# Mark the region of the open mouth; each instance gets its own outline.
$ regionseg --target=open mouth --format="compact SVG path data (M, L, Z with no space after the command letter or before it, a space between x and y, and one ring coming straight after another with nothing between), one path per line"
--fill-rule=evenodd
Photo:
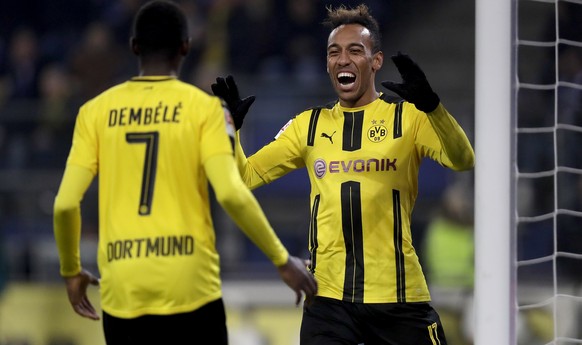
M341 72L337 75L337 79L340 84L344 86L347 86L352 84L355 83L356 77L354 74L347 72Z

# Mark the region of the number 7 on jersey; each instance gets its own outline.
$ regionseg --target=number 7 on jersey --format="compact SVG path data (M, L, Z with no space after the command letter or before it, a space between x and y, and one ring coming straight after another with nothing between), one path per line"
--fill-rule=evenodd
M145 154L142 178L142 182L139 205L138 211L139 215L145 216L151 214L151 208L156 174L159 137L159 132L155 131L151 132L134 132L126 133L126 141L130 144L145 144Z

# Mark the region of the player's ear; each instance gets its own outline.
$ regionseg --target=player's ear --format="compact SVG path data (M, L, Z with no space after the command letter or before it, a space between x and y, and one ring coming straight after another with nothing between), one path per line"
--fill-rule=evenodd
M131 51L137 56L141 55L140 54L140 51L139 46L137 43L137 39L136 41L135 37L131 37L129 43Z
M372 68L375 73L377 71L382 67L383 63L383 52L381 51L377 51L373 56L372 64Z
M180 55L185 56L186 56L189 51L191 47L191 38L186 39L188 40L183 40L180 46Z

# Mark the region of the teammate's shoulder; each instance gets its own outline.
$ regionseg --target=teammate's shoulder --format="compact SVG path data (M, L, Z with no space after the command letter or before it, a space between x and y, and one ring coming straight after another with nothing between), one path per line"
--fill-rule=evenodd
M178 87L182 88L191 92L202 95L208 95L208 93L199 87L195 85L179 79L175 79L175 85Z
M115 95L118 91L124 88L126 84L126 82L123 82L116 84L106 89L98 94L87 100L81 106L87 108L97 104L103 100L104 101L109 98L113 96L110 95Z
M178 86L184 91L190 94L191 100L195 100L196 102L200 102L205 106L211 102L220 102L219 98L200 87L196 85L183 81L177 80Z

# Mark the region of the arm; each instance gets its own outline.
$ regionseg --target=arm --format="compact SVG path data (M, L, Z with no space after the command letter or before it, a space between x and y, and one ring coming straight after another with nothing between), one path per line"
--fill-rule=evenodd
M100 319L86 294L88 284L99 285L98 279L89 272L81 268L80 257L81 215L80 206L83 196L90 185L94 177L93 173L88 169L73 165L68 165L66 169L54 203L54 234L60 260L60 271L65 280L69 300L75 312L82 316L95 320Z
M397 83L389 81L383 81L381 85L394 92L410 103L414 104L417 109L427 114L429 120L443 148L444 152L451 164L445 164L455 170L466 170L473 167L475 159L473 150L464 132L452 116L447 111L442 104L438 96L432 89L424 73L418 65L408 56L399 52L392 59L402 77L402 83Z
M204 168L209 181L213 188L218 202L233 220L240 228L265 254L276 266L282 265L287 261L289 254L277 237L268 222L258 203L252 194L244 184L240 178L232 156L228 155L219 155L209 158L204 164Z
M238 130L235 137L235 154L236 164L242 178L247 187L252 190L261 186L267 183L261 177L261 176L253 167L248 161L244 151L240 142L240 135Z
M432 127L436 133L446 155L452 164L450 168L457 171L467 170L473 168L475 161L475 157L473 149L464 131L453 117L448 112L442 104L439 104L436 109L429 113L427 115Z
M241 99L236 83L233 77L229 75L225 78L221 77L216 78L216 83L211 84L211 88L214 94L224 100L228 107L232 116L236 131L234 148L236 161L236 164L243 180L247 186L251 190L261 186L266 183L248 162L245 154L240 142L240 136L239 131L242 126L245 117L250 107L255 100L255 96L251 96Z
M303 291L309 300L317 291L317 286L313 277L306 268L308 263L298 258L289 255L286 249L274 232L255 198L240 178L234 159L229 155L218 155L210 158L204 163L205 172L214 190L217 200L237 225L277 267L280 275L287 285L296 292L297 299L295 303L299 303Z
M266 145L260 150L247 159L240 142L239 130L248 111L255 99L255 96L251 96L241 99L236 83L231 75L225 78L217 77L215 83L211 85L213 93L225 101L229 109L232 116L236 131L234 148L237 166L244 182L251 190L273 181L279 178L293 170L303 167L304 163L300 156L299 148L293 144L295 140L276 140ZM284 126L282 130L291 124L292 120ZM284 141L288 143L281 143Z

